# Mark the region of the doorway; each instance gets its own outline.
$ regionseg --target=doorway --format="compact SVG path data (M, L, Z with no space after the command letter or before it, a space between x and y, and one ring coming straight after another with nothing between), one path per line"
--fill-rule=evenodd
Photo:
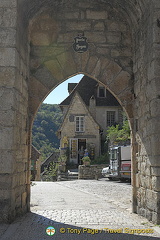
M78 165L82 164L82 159L84 155L84 151L86 148L86 139L78 139Z

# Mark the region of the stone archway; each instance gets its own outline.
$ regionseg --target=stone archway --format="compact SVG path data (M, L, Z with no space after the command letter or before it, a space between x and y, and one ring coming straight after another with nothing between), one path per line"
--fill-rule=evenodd
M0 5L3 11L3 29L2 34L6 34L8 41L1 40L3 56L0 60L1 72L0 96L3 102L1 128L1 154L2 158L0 176L3 187L0 191L0 199L2 207L0 211L2 220L9 221L29 210L30 186L29 175L30 141L31 126L35 114L40 104L45 97L53 88L66 79L78 73L83 73L97 79L109 89L119 101L127 113L132 129L132 141L133 149L132 153L133 165L133 211L138 213L157 223L160 221L159 202L160 197L159 182L159 136L160 127L156 128L159 124L159 112L156 108L159 102L159 86L157 81L159 76L158 63L156 52L158 31L158 20L153 17L153 12L158 12L158 1L139 0L135 2L127 0L122 2L118 0L111 3L102 0L74 1L29 0L19 1L8 0ZM74 38L82 33L88 40L88 50L83 53L74 52L73 46ZM150 36L150 29L153 30L154 35ZM152 3L152 9L148 5ZM136 145L136 135L138 140Z

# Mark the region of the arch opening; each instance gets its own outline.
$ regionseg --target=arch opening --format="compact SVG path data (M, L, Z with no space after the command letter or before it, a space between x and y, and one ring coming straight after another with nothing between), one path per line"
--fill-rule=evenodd
M122 124L122 117L120 112L118 111L122 111L121 107L117 101L114 97L110 99L110 93L104 85L104 84L97 81L92 78L85 76L84 79L78 92L82 94L81 90L85 91L82 95L85 96L88 91L87 85L91 87L93 92L91 92L89 97L90 101L94 100L93 94L98 99L100 104L98 108L102 108L97 111L97 117L100 116L102 117L95 119L95 107L95 103L91 102L90 103L91 105L84 107L81 110L81 114L86 115L91 114L94 118L96 121L94 124L97 124L97 122L101 125L105 125L104 132L104 137L103 142L105 139L106 131L106 127L105 123L108 122L108 126L114 124ZM86 136L81 135L81 137L77 137L77 139L81 145L81 146L85 143L81 141L85 139L86 143L92 143L97 148L99 140L96 137L96 141L93 143L94 137L92 140L91 137L91 133L93 136L94 130L94 128L93 128L89 137L89 133L87 133L87 134L89 138L89 142ZM73 105L71 107L73 111L73 106L75 104L80 100L81 100L80 104L79 106L78 104L78 109L80 109L82 104L83 105L85 104L81 98L82 96L79 99L79 93L78 95L74 95L74 91L73 93L71 88L70 90L74 96L72 100ZM61 135L61 139L62 141L60 147L61 154L63 155L65 146L62 145L67 144L63 142L64 138L67 134L66 132L62 134ZM104 102L104 97L107 97L107 100L109 105L108 108L102 104L101 103L102 99ZM101 146L99 146L98 154L96 152L96 155L105 155L101 148ZM70 139L67 139L67 142L72 142L70 140L74 138L75 140L75 135L73 136L69 135ZM66 99L65 98L61 105L64 109L65 106L65 102L64 101L67 101L67 97ZM107 115L107 112L112 115L108 115L108 120L106 119ZM96 130L98 130L96 134L99 135L100 133L99 129ZM69 126L65 123L66 128L69 129ZM106 161L104 162L105 166L109 163ZM86 82L88 78L90 82L87 84ZM73 158L69 159L71 164L71 160L73 162ZM112 103L109 101L114 101L114 104L110 104ZM78 154L76 157L78 162ZM73 116L73 113L68 113ZM93 119L90 119L91 122L93 122ZM113 118L113 111L114 113L114 120ZM66 131L65 129L59 131ZM63 109L64 113L66 110ZM80 113L76 113L76 115L79 114ZM101 121L104 120L104 123ZM94 159L91 160L94 162ZM93 157L93 155L91 156L89 157ZM51 161L54 159L50 159ZM79 162L79 164L83 164L81 163ZM109 93L109 97L106 96L108 96ZM69 167L71 167L70 164ZM76 93L76 88L75 91ZM77 105L76 108L77 110ZM78 153L78 148L77 151Z

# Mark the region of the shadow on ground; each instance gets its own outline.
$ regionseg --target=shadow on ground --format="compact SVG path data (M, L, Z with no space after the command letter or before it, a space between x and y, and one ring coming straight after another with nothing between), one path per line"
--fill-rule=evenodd
M31 213L27 213L24 217L20 218L8 226L8 227L4 233L0 236L0 240L47 240L51 239L58 240L64 239L62 240L88 240L92 239L105 240L154 240L159 239L159 238L148 236L143 236L143 234L139 235L122 233L110 233L98 230L88 229L77 227L73 225L64 224L59 222L56 222L50 219L40 215L30 212ZM52 236L48 236L46 233L46 228L48 227L51 226L55 228L55 234Z

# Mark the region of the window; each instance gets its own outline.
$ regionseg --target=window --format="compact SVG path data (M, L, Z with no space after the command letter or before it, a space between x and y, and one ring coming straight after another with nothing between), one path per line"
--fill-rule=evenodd
M105 96L106 98L106 93L105 95L106 91L105 87L101 86L99 86L98 90L99 88L98 97L104 98Z
M109 126L111 126L115 124L115 111L107 111L106 114L106 124L107 128Z
M113 160L117 159L117 149L113 149L115 150L111 150L110 155L110 159Z
M84 132L84 116L76 116L75 121L76 119L76 132Z

